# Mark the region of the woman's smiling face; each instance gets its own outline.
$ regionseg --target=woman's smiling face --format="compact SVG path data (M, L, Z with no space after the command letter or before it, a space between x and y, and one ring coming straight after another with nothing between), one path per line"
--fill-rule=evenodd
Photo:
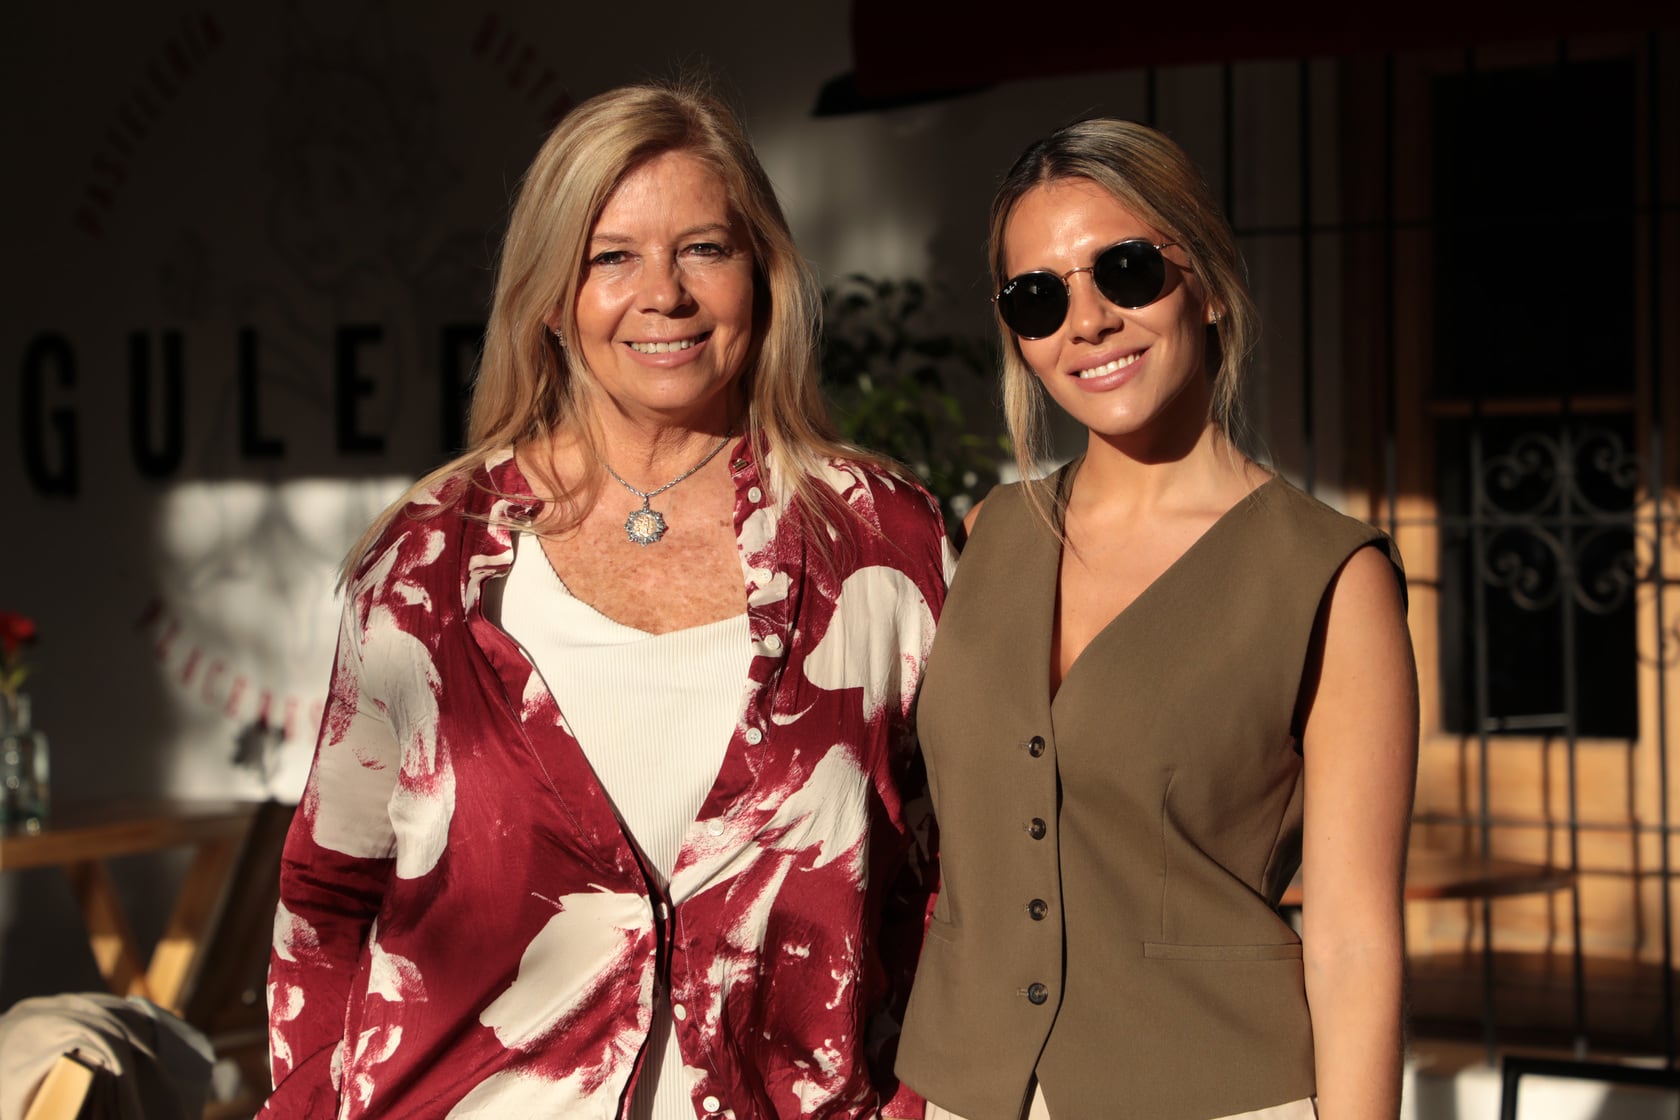
M1206 410L1210 392L1206 368L1206 328L1214 313L1180 246L1165 247L1166 278L1161 297L1139 309L1120 308L1099 294L1089 269L1099 252L1121 241L1140 238L1156 244L1171 240L1137 217L1105 189L1088 179L1074 178L1045 181L1024 194L1011 212L1004 233L1004 264L1009 277L1037 269L1068 276L1068 312L1057 331L1041 339L1016 338L1021 354L1055 401L1096 436L1119 439L1143 432L1175 406Z
M565 341L579 350L595 384L608 398L597 407L614 407L631 419L721 430L730 422L737 383L752 349L754 298L753 261L745 229L731 207L723 181L701 160L688 152L674 151L658 155L628 173L614 188L592 230L574 310L577 338Z

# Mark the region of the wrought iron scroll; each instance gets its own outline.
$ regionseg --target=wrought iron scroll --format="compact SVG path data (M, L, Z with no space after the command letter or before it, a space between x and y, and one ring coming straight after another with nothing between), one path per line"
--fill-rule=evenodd
M1516 439L1505 453L1489 457L1484 463L1475 507L1488 535L1479 562L1479 576L1525 611L1540 611L1556 607L1562 593L1572 593L1575 606L1593 615L1607 615L1625 606L1639 584L1651 574L1639 570L1634 544L1638 533L1634 503L1641 474L1639 460L1626 449L1620 436L1607 428L1593 427L1573 435L1529 432Z

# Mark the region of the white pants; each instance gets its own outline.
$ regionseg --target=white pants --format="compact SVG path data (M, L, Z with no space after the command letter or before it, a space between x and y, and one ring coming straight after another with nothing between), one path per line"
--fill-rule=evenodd
M1036 1084L1026 1120L1050 1120L1050 1116L1041 1091ZM964 1120L964 1118L928 1101L925 1114L926 1120Z
M1216 1120L1316 1120L1317 1115L1315 1101L1310 1098L1220 1118ZM1036 1086L1026 1120L1052 1120L1040 1089ZM960 1116L942 1108L930 1101L927 1105L926 1120L964 1120Z

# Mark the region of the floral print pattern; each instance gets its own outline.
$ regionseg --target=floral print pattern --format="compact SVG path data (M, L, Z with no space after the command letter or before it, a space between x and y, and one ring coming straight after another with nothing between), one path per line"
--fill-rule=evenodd
M264 1117L622 1117L651 1026L656 987L668 992L697 1118L921 1116L921 1100L890 1076L896 1024L925 923L931 884L925 780L908 718L952 564L938 510L921 488L870 466L834 461L823 479L858 517L851 539L823 549L807 518L774 498L744 440L733 451L735 514L753 650L742 710L717 779L685 838L667 891L642 863L540 676L479 607L484 586L512 564L511 525L536 511L511 453L403 511L350 580L328 704L309 781L286 847L269 982L274 1091Z

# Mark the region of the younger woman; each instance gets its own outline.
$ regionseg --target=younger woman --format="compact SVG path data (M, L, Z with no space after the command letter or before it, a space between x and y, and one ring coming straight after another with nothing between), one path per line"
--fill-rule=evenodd
M1233 437L1241 374L1258 327L1231 233L1184 153L1158 132L1128 122L1096 119L1065 128L1027 149L993 202L990 254L1003 333L1005 402L1024 477L1039 455L1041 393L1088 429L1086 454L1041 482L1001 487L970 515L971 536L943 614L917 711L941 835L942 887L918 972L896 1068L931 1104L972 1120L1267 1117L1345 1119L1396 1115L1401 1072L1401 883L1415 767L1417 694L1396 551L1386 536L1321 504L1245 457ZM1298 866L1304 873L1304 931L1299 938L1275 908Z

